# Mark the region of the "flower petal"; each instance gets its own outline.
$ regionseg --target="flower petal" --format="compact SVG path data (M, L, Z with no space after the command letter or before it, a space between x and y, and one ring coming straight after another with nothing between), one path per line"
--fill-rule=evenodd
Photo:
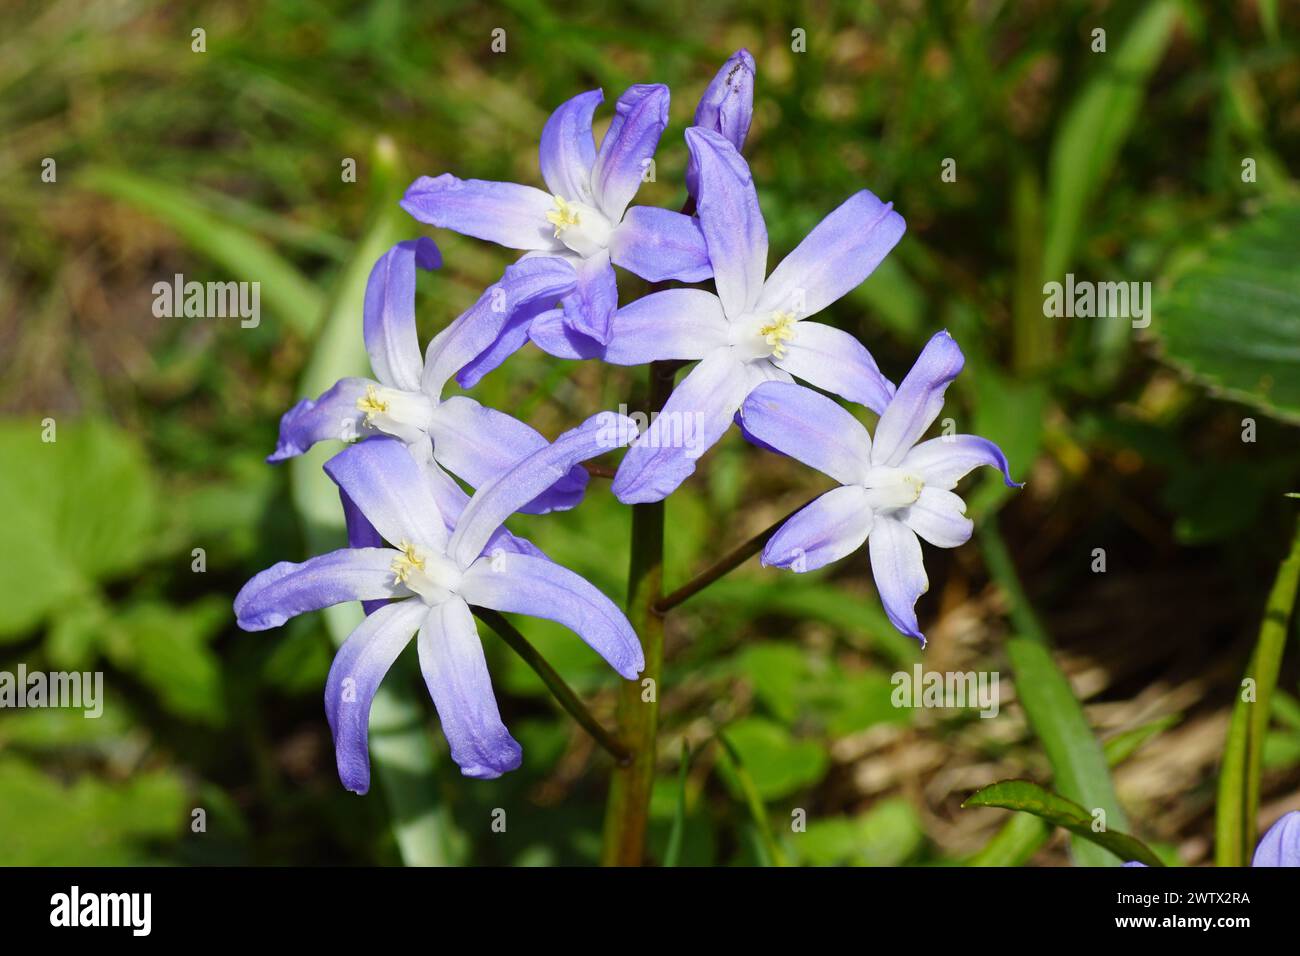
M344 491L339 488L339 495L344 517L348 543L350 549L372 548L383 548L384 544L382 537L364 516ZM385 599L361 601L365 615L372 614L376 609L388 603Z
M801 318L816 314L863 282L901 238L906 228L903 218L868 190L862 190L847 200L818 224L774 270L764 286L758 305L759 312L787 311Z
M548 309L539 302L519 308L507 321L492 344L476 358L465 365L456 375L456 381L463 389L473 388L482 378L495 369L528 342L531 325L539 315L555 315L562 320L563 312L559 309Z
M541 434L526 424L502 412L486 407L466 396L453 396L436 407L430 427L435 461L475 488L490 484L532 453L546 447L548 442ZM587 471L576 463L558 482L519 510L536 514L572 508L581 501L589 479Z
M420 176L407 190L399 205L418 221L515 249L559 251L564 247L554 236L554 229L545 216L555 206L552 197L544 191L524 185L478 180L462 180L450 174L435 177Z
M1290 811L1280 818L1264 835L1258 845L1252 861L1252 867L1300 867L1300 811Z
M420 381L420 351L417 338L414 306L416 287L416 267L431 270L441 267L441 257L437 247L430 238L399 242L377 261L368 278L363 308L363 334L372 369L380 382L391 387L411 391L418 390Z
M246 583L235 598L234 607L239 627L247 631L259 631L277 627L299 614L354 600L376 600L410 595L410 591L402 585L395 584L391 564L398 553L388 548L345 548L312 558L302 563L280 562L256 575Z
M850 401L866 406L880 415L894 395L894 386L880 371L874 359L857 338L837 328L811 321L800 321L794 325L794 337L785 344L785 355L772 360L777 366L819 388L833 392Z
M519 613L557 622L574 631L623 677L633 680L644 667L644 657L639 639L625 616L605 594L575 572L547 560L521 555L500 554L492 558L479 558L465 573L458 592L471 604L506 612Z
M635 206L628 211L622 223L615 227L610 238L610 252L613 263L650 282L670 280L697 282L710 278L713 272L703 231L695 218L665 209L647 206Z
M421 669L450 747L452 757L466 777L490 779L517 768L521 764L522 749L502 723L475 623L467 604L460 597L455 597L431 609L420 630L417 644Z
M374 696L383 678L421 624L428 610L421 600L400 601L382 606L364 620L352 633L338 651L330 668L324 696L327 717L334 739L338 772L343 785L353 793L364 794L369 790L370 776L368 741L369 718Z
M648 295L619 310L613 320L610 340L602 357L607 362L620 365L633 365L667 359L688 360L699 359L728 342L728 326L719 300L713 293L696 289L672 289Z
M794 384L770 382L758 386L750 394L741 408L741 421L747 431L764 445L789 456L833 478L842 485L863 484L870 465L871 440L866 428L847 411L832 400L810 389Z
M610 320L618 305L616 276L607 251L601 251L587 258L579 259L573 263L577 274L577 287L561 301L566 323L573 332L588 337L600 345L607 343L610 332Z
M615 107L615 115L603 140L592 171L592 185L597 205L613 225L617 224L641 184L668 121L670 94L668 87L661 84L637 84L629 87L620 97Z
M761 560L763 565L787 568L800 573L817 569L851 554L866 541L873 528L873 513L866 500L866 490L859 485L845 485L823 494L787 520L765 546Z
M950 490L967 474L976 467L983 465L993 466L1002 472L1006 486L1016 488L1023 487L1023 483L1014 482L1009 473L1009 466L1005 456L997 445L987 439L972 435L958 434L940 436L915 445L903 458L900 467L919 475L927 485Z
M689 149L699 168L698 219L705 236L718 295L729 318L734 319L752 310L763 288L769 239L749 168L731 143L719 134L699 127L691 127L685 133Z
M728 58L704 92L695 112L693 125L709 129L722 135L739 151L743 146L752 121L754 84L756 71L755 61L749 51L742 48ZM686 179L689 195L697 195L698 172L692 155L688 164Z
M628 443L636 433L635 423L629 418L612 412L601 412L560 436L554 442L523 459L518 465L491 484L478 489L466 507L448 545L448 553L461 569L467 568L482 553L493 532L514 512L566 476L576 464Z
M695 471L697 459L721 438L732 421L732 417L756 383L754 373L730 355L729 350L719 348L709 353L675 388L664 407L627 452L612 483L612 491L625 505L662 500Z
M350 446L327 461L323 467L332 480L349 496L363 515L386 541L397 546L405 541L440 552L445 548L448 538L446 527L430 488L425 468L418 463L402 442L385 436L368 439Z
M870 558L874 579L886 614L900 632L918 639L925 646L925 638L919 628L914 606L917 599L928 590L929 585L924 566L920 544L916 534L903 523L888 515L877 515L868 540Z
M593 90L578 95L565 102L552 113L543 128L540 144L540 165L542 176L550 192L571 201L593 204L591 185L592 172L596 151L592 129L592 118L595 110L603 100L603 91Z
M546 256L528 256L506 268L500 280L488 288L471 307L454 320L432 340L426 353L421 383L425 391L435 398L440 397L446 382L458 371L468 366L490 349L502 338L505 328L517 315L528 320L540 309L549 309L576 287L577 277L572 263L565 258Z
M435 462L429 461L425 467L431 489L450 534L458 523L461 515L470 498L457 482ZM499 551L507 553L524 554L546 559L545 553L528 539L513 534L502 525L490 538L484 550L484 554L494 554Z
M946 389L963 367L964 358L957 344L946 331L941 331L931 338L883 412L876 429L873 450L873 464L897 466L933 422L942 408Z
M965 503L961 498L949 491L927 485L913 504L897 512L897 517L923 539L936 547L955 548L970 540L974 524L965 514Z
M266 459L271 464L303 454L318 441L354 439L362 430L361 425L364 416L357 406L357 402L365 395L367 386L376 384L367 378L343 378L317 399L303 399L282 416L276 450Z

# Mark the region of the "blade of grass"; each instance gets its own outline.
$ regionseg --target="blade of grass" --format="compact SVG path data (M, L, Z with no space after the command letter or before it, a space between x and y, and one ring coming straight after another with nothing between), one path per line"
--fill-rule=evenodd
M663 863L663 867L675 867L680 857L685 825L688 775L692 755L688 744L683 740L681 759L679 768L677 800L673 819Z
M739 754L724 732L719 731L716 736L723 749L723 760L727 762L741 789L762 849L765 850L768 860L767 864L782 867L787 865L784 854L776 840L771 828L764 803L755 783L745 767Z
M1090 810L1103 809L1109 826L1126 829L1127 820L1117 801L1103 749L1092 732L1066 678L1052 658L1048 634L1026 597L1013 563L994 521L988 520L981 525L980 540L989 571L1009 597L1011 619L1022 636L1008 641L1007 650L1014 674L1017 692L1030 726L1042 746L1052 768L1056 790ZM1098 866L1117 865L1116 859L1086 840L1077 838L1072 842L1075 859L1082 865Z
M450 866L458 861L463 840L454 827L446 806L439 800L436 753L427 728L425 710L419 705L413 681L401 682L394 673L378 688L371 711L371 755L392 815L392 828L404 862L408 865ZM402 185L396 153L392 143L382 138L375 146L374 210L369 227L341 274L301 382L300 394L316 396L342 377L368 373L368 362L362 345L361 320L366 280L375 260L402 236L406 226L396 202ZM294 459L290 464L292 497L312 554L342 546L346 536L336 488L320 467L338 448L325 443ZM363 617L356 603L329 608L324 618L334 643L341 644Z
M1257 840L1257 819L1264 743L1271 712L1271 702L1279 671L1300 578L1300 522L1298 518L1289 553L1280 565L1266 605L1264 619L1233 710L1219 781L1216 815L1216 863L1221 866L1244 866L1250 858ZM1247 681L1252 681L1253 695L1245 693Z

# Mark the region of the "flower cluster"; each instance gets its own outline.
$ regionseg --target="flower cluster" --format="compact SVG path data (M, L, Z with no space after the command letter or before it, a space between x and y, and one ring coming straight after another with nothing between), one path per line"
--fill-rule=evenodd
M421 360L413 311L417 273L442 265L437 248L428 237L400 243L377 261L366 288L362 332L375 378L345 378L315 400L304 400L284 415L272 462L298 455L320 440L355 440L324 466L341 493L350 546L299 564L282 562L252 578L234 602L241 628L275 628L296 614L359 599L368 613L334 660L324 696L342 780L354 792L368 789L367 717L376 687L411 637L455 761L469 777L494 777L519 765L521 754L498 712L470 606L539 616L566 624L629 680L645 667L640 642L626 618L602 592L502 526L514 511L557 512L579 505L589 483L583 461L631 443L613 479L612 492L627 505L661 501L677 488L735 420L750 441L821 470L841 484L792 517L768 542L762 562L802 573L846 556L866 542L882 602L896 627L924 642L913 605L928 587L918 538L951 548L968 540L972 525L952 487L977 464L993 465L1011 482L1006 459L991 441L963 434L922 441L964 360L947 332L936 334L897 389L856 337L812 318L864 281L902 237L906 223L891 205L862 189L829 214L768 274L768 235L751 173L740 153L752 118L755 60L743 49L729 59L709 85L686 132L688 202L681 213L632 203L668 123L670 95L665 85L633 85L620 96L598 149L591 129L602 91L582 93L557 108L540 133L540 174L545 187L442 176L417 178L400 203L416 220L524 252L478 300L433 339ZM464 396L443 397L450 379L469 389L529 341L553 356L634 365L667 360L696 363L643 433L625 416L602 412L551 443L525 423ZM620 307L616 266L653 283L713 284L663 289ZM879 414L875 438L840 404L796 379ZM684 418L694 423L691 441L673 433Z

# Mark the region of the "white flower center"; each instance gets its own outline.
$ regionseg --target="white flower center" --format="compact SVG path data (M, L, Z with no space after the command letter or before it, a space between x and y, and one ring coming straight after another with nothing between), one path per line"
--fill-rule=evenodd
M796 338L798 317L795 313L786 311L775 311L768 313L752 313L742 316L730 325L730 342L738 357L747 361L784 358L787 352L787 344Z
M561 240L569 249L581 256L588 257L608 247L612 225L606 216L596 208L580 202L569 202L562 196L554 195L555 207L546 214L546 220L554 226L554 237Z
M914 473L896 467L882 466L875 466L868 471L864 484L868 492L868 503L873 510L882 511L890 511L907 507L917 501L924 487L924 480Z
M454 594L459 586L462 574L458 567L446 556L425 551L404 540L398 546L399 556L394 559L390 568L394 575L394 584L403 584L418 595L431 606L444 602Z
M365 395L357 400L356 405L358 410L364 413L364 425L370 429L392 435L408 443L415 442L426 434L433 416L434 402L424 393L390 388L368 383Z

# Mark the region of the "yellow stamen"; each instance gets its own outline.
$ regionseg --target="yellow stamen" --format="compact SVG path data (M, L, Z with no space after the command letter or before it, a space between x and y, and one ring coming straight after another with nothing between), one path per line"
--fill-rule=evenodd
M795 329L796 317L794 313L790 312L777 311L772 314L772 322L759 328L759 333L767 344L773 347L773 357L779 359L784 357L786 349L785 343L795 337Z
M366 393L362 398L357 400L356 407L365 413L365 420L367 424L372 424L374 415L388 411L389 404L379 398L375 385L367 384Z
M400 557L393 559L390 569L395 575L394 584L401 584L407 581L412 570L425 571L425 559L418 553L413 545L404 540L399 545L399 550L403 553Z
M546 213L546 219L555 226L554 237L559 238L564 230L580 224L580 219L576 210L561 196L557 194L554 198L556 209Z

